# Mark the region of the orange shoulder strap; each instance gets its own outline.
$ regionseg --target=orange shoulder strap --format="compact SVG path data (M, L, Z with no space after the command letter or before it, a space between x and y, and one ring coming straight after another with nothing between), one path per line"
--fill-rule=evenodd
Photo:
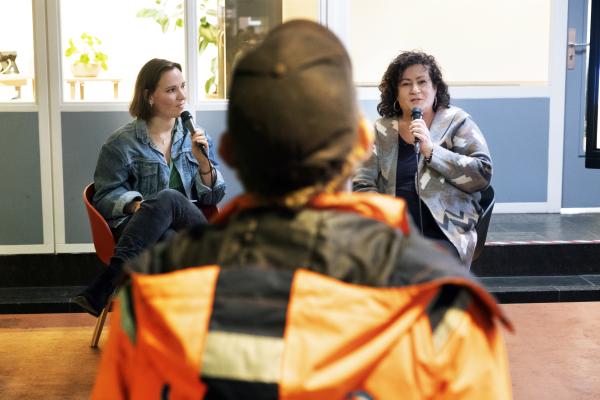
M335 192L337 193L322 193L316 196L308 203L308 207L322 210L326 209L352 212L368 218L374 219L400 229L406 235L410 234L407 213L407 209L406 202L402 199L374 193ZM213 221L215 223L223 223L233 214L248 209L254 208L260 205L254 196L247 194L242 194L226 204L222 211Z

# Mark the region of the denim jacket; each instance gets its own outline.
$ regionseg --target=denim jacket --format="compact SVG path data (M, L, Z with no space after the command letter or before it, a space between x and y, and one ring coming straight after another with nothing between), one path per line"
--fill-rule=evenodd
M114 132L102 147L94 175L95 194L93 199L94 205L112 227L118 226L127 217L123 208L134 199L147 200L160 191L168 188L171 170L163 155L156 147L148 135L146 122L140 119L136 119ZM190 135L178 117L174 128L175 132L171 149L171 160L179 172L188 198L197 201L203 205L215 205L224 197L226 186L215 159L211 137L207 135L209 146L209 158L216 171L216 179L212 188L203 184L198 169L198 163L192 152Z

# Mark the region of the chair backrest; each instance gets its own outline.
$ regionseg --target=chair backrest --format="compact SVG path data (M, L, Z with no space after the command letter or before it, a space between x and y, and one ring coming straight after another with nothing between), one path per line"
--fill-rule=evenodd
M495 203L495 194L491 185L481 192L480 206L482 207L483 211L475 228L477 233L477 242L473 257L473 261L477 259L483 250L485 243L493 208Z
M210 221L212 217L218 215L219 211L217 206L215 205L200 205L199 208L202 212L208 221Z
M95 192L94 184L92 183L86 186L83 192L83 198L90 224L94 246L98 257L104 264L108 265L111 258L114 252L115 244L114 237L110 228L103 216L98 212L92 204L92 200Z

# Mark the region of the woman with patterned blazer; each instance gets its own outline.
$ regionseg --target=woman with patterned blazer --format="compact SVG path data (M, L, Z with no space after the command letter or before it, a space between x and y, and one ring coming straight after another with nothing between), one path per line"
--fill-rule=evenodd
M445 244L466 266L470 266L477 241L475 226L482 211L479 205L480 191L489 186L492 175L492 162L486 141L478 127L469 114L457 107L451 106L447 85L433 56L420 52L412 51L400 53L389 65L380 85L381 100L376 109L382 117L375 122L375 141L373 153L358 171L353 181L354 191L377 192L405 198L408 204L412 218L424 235Z

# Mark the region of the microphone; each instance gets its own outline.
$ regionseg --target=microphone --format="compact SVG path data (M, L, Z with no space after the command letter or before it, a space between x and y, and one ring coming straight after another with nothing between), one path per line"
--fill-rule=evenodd
M183 111L180 116L184 127L190 132L190 135L194 133L197 129L193 121L192 114L188 111ZM208 159L208 155L205 146L201 144L198 144L198 146L204 156Z
M421 119L423 118L422 109L418 107L413 107L411 111L411 119L414 120ZM418 154L420 152L420 148L419 139L415 137L415 144L414 142L415 152Z

